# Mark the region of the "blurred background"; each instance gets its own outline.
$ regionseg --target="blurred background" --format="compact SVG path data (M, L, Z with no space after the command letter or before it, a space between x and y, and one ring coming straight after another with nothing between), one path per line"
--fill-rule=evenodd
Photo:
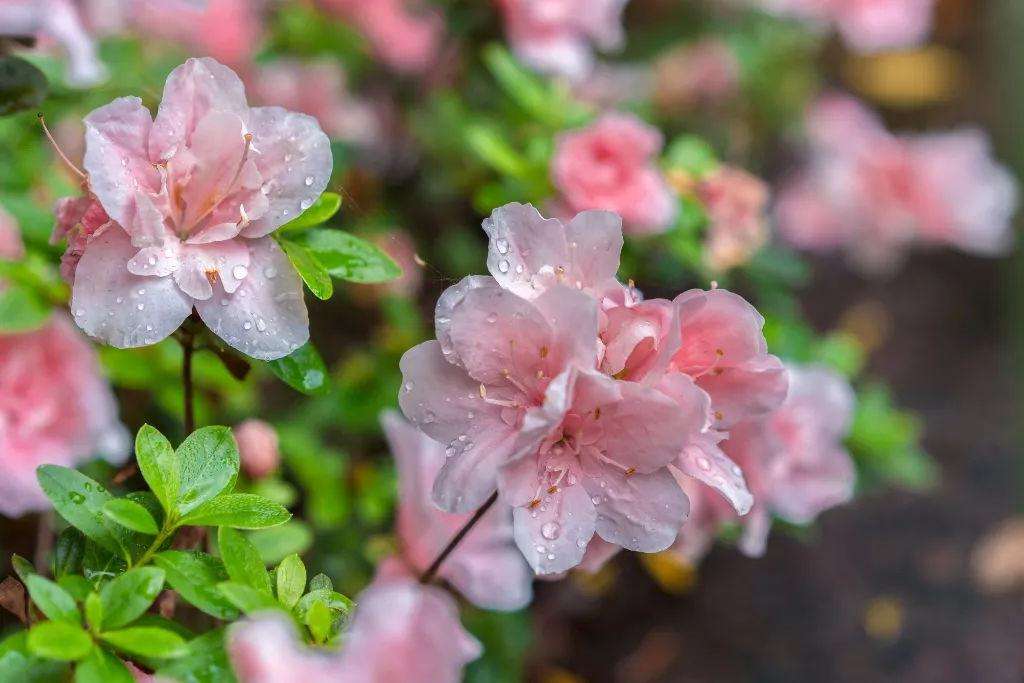
M463 623L485 643L486 655L468 669L467 680L646 683L665 681L1020 681L1024 676L1024 527L1018 425L1024 331L1024 259L1011 248L983 256L934 239L899 243L900 257L881 265L850 255L856 244L824 251L787 238L775 202L812 153L804 115L822 93L843 90L876 112L894 134L930 134L972 124L990 132L994 158L1018 177L1024 169L1020 124L1024 119L1024 4L1016 0L938 0L927 8L927 30L898 47L878 46L826 15L774 11L779 4L718 0L633 0L624 7L622 49L589 57L587 77L551 71L516 27L514 3L462 0L432 2L107 0L55 3L73 9L73 26L11 30L19 0L0 0L1 51L36 66L44 80L0 80L11 109L0 120L0 208L19 227L28 252L13 277L44 315L68 297L59 275L61 249L50 244L53 201L78 189L41 132L36 113L43 112L58 144L76 164L82 155L82 116L117 96L134 93L155 109L166 73L188 56L212 55L241 73L253 103L277 104L316 115L334 143L335 175L328 189L343 197L336 225L378 243L406 270L399 282L370 287L339 284L329 302L307 297L314 340L330 379L299 394L261 365L239 382L211 355L198 357L199 424L234 423L255 414L277 427L284 461L278 473L245 484L300 511L301 520L253 535L269 562L298 551L352 595L368 582L375 562L393 547L394 467L376 423L380 409L395 406L401 353L432 334L432 308L440 291L466 274L483 272L486 245L479 221L505 201L528 201L557 214L564 198L549 169L558 138L609 108L637 115L663 132L666 149L657 162L680 203L674 222L655 234L629 234L621 275L651 297L717 283L746 295L764 313L770 350L792 361L826 363L849 378L858 391L857 411L847 443L860 473L856 498L806 527L776 524L764 558L749 558L737 551L732 529L697 566L671 554L622 554L595 574L576 572L559 582L538 582L536 602L523 613L501 614L466 608ZM99 350L131 432L145 421L180 436L179 347L171 341L138 351ZM693 185L722 163L764 179L772 199L753 209L758 234L723 262L709 257L715 205ZM0 521L1 555L37 553L38 514ZM111 475L109 464L89 463L99 477ZM15 625L3 612L0 630Z

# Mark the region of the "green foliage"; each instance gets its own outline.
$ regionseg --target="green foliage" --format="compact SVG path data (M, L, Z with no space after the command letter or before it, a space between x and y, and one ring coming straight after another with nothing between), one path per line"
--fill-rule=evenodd
M89 633L77 624L64 621L45 621L36 624L29 630L27 643L29 651L34 655L41 658L62 661L72 661L81 659L87 656L93 648L93 643Z
M294 389L303 393L313 395L322 394L328 390L328 371L319 353L311 343L307 343L289 355L279 359L268 362L268 366L277 377Z
M327 269L313 254L310 250L297 242L281 238L279 241L285 253L307 287L316 297L322 300L330 299L333 293L333 282Z
M341 196L332 192L324 192L310 207L297 217L279 228L280 233L287 233L303 231L323 224L330 220L340 209L342 204Z
M924 452L919 445L923 426L919 418L894 406L889 392L883 385L873 384L864 388L859 395L854 421L848 441L852 452L862 472L862 486L883 483L894 484L915 490L923 490L934 486L938 480L938 472L934 462Z
M156 535L159 530L157 523L151 514L141 505L129 499L113 499L104 504L102 511L109 519L132 531L148 535Z
M5 116L18 111L38 108L46 97L48 90L47 79L38 68L26 60L10 55L0 55L0 116Z
M340 230L311 230L303 235L300 242L331 277L360 284L374 284L387 282L401 276L402 272L398 265L383 251L372 243Z
M141 567L129 570L103 586L99 594L101 607L99 623L92 625L97 629L114 629L121 628L129 624L146 612L164 586L165 574L162 569L151 567Z
M76 668L75 675L75 683L133 683L135 679L121 660L112 654L101 648L94 648L88 657L81 662Z
M76 624L81 621L81 616L74 598L64 589L54 582L35 574L27 577L26 586L34 603L47 618L54 621L63 621Z
M173 631L159 627L141 626L105 632L100 634L101 639L118 650L130 655L159 658L172 658L184 655L186 642L182 637Z
M239 611L222 595L217 586L228 578L222 562L217 558L204 553L169 550L155 555L153 560L156 565L165 571L167 583L187 602L209 615L219 619L230 620L238 617Z
M272 596L271 581L263 562L256 547L238 531L227 527L221 527L218 532L218 545L223 562L228 575L232 581L249 587L268 596Z

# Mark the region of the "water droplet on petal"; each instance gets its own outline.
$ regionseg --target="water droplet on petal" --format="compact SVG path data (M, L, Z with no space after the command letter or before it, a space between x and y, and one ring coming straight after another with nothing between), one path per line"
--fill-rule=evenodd
M544 538L549 540L553 540L557 539L560 533L561 529L559 524L555 522L548 522L543 525L541 529L541 533Z
M503 238L499 238L495 244L497 249L499 253L503 255L508 253L509 247L508 241Z
M300 202L300 210L304 211L312 205L313 201L310 199L305 199Z
M139 303L137 306L137 310L141 311L144 310L145 306L145 304L143 303Z
M232 268L232 276L237 280L243 280L247 276L248 272L247 266L242 265L237 265Z
M249 321L245 321L243 324L243 329L247 330L247 331L251 329L253 324Z
M499 268L500 272L505 273L509 271L510 266L508 260L503 260L499 262Z
M497 320L497 314L492 312L488 315L486 319L488 323L495 323Z
M304 182L306 186L310 186L313 184L314 178L311 176L307 176Z

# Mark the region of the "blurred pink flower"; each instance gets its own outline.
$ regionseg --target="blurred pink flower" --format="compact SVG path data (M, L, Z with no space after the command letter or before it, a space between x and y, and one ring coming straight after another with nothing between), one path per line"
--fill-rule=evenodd
M1018 186L1010 174L993 160L987 137L976 129L917 136L894 136L885 129L880 120L853 98L835 94L821 99L808 113L807 127L811 146L811 161L781 190L775 211L781 236L800 248L822 251L843 247L862 268L873 272L890 270L898 263L903 251L912 243L952 245L969 252L992 256L1007 252L1013 240L1011 220L1018 206Z
M740 86L741 70L739 62L731 47L723 41L711 37L672 50L657 60L654 66L655 74L654 99L661 108L669 112L688 111L700 106L713 106L737 96Z
M744 532L738 547L746 554L756 556L763 554L773 515L796 524L809 524L823 511L844 503L852 497L856 474L853 462L842 444L850 428L855 400L853 391L845 379L827 368L790 366L790 390L785 402L780 408L765 418L743 422L730 430L729 438L721 444L723 451L743 469L755 501L753 510L743 521ZM696 493L690 489L694 515L681 532L675 550L694 562L706 551L721 523L736 521L736 516L723 500L704 490Z
M211 57L220 62L239 69L249 66L258 47L263 29L260 9L264 0L123 0L127 5L128 22L142 34L181 43L190 47L192 53L204 57Z
M18 516L30 511L49 509L50 505L36 482L36 468L44 463L71 467L92 457L103 456L113 460L121 460L128 452L127 434L117 418L117 407L113 394L102 376L94 351L63 316L56 315L43 327L32 332L0 335L0 487L0 514Z
M576 81L586 77L593 67L593 45L603 52L619 49L624 39L620 16L628 0L496 0L504 15L506 34L514 52L526 64L543 73L560 75Z
M19 260L25 255L25 249L18 224L15 218L0 205L0 260Z
M710 221L707 238L704 247L704 257L708 266L717 271L725 271L747 262L767 240L766 211L768 200L768 187L761 179L739 168L728 166L721 166L700 180L697 186L697 196L704 205Z
M436 62L444 30L443 18L419 0L319 0L322 6L354 25L364 36L379 59L393 70L403 73L422 74Z
M386 411L380 419L398 468L399 480L399 496L396 527L402 560L416 573L423 572L469 519L470 515L456 515L442 511L434 504L431 494L434 482L445 461L445 447L427 436L394 411ZM442 564L438 576L447 581L471 602L484 609L515 610L526 606L532 598L532 575L522 555L514 545L512 517L507 507L499 507L488 512L461 542L454 553Z
M629 233L655 233L667 229L675 218L678 208L676 199L657 166L657 158L663 143L660 131L631 115L609 112L585 128L564 134L558 139L551 170L553 181L570 213L594 209L613 211L621 216Z
M932 15L936 0L760 0L768 9L777 13L834 26L838 30L849 47L860 52L868 52L912 46L921 43L927 36L932 24Z
M268 476L278 469L280 462L280 457L277 433L272 425L258 419L248 419L234 427L233 431L239 450L241 470L252 479L260 479Z
M93 86L107 79L108 71L99 59L94 42L84 28L77 8L71 0L0 0L0 36L22 37L31 36L57 41L67 54L69 62L65 77L70 85L83 88Z
M315 650L306 646L301 642L291 619L280 613L271 611L248 617L230 626L226 639L227 652L239 683L280 683L284 681L301 681L305 683L328 683L342 680L342 668L339 655Z
M270 359L285 356L308 340L308 323L300 279L270 233L308 208L327 186L332 164L329 141L313 118L276 107L248 107L241 81L230 69L209 58L190 60L170 73L155 122L138 98L123 97L87 115L85 166L92 194L111 218L88 237L75 271L71 307L77 324L92 336L119 348L152 344L170 335L195 308L208 327L229 344L255 358ZM71 219L59 221L59 232Z

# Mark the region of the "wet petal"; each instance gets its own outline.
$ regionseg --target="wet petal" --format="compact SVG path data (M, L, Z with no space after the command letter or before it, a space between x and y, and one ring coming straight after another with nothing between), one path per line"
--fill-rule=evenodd
M735 509L738 514L744 515L749 512L753 504L753 497L748 489L741 468L719 448L714 438L708 437L685 447L674 464L684 473L719 491Z
M514 531L516 543L530 565L537 574L549 574L565 571L579 564L594 533L597 516L589 494L582 485L560 487L556 493L544 495L540 503L534 506L516 507L513 512Z

